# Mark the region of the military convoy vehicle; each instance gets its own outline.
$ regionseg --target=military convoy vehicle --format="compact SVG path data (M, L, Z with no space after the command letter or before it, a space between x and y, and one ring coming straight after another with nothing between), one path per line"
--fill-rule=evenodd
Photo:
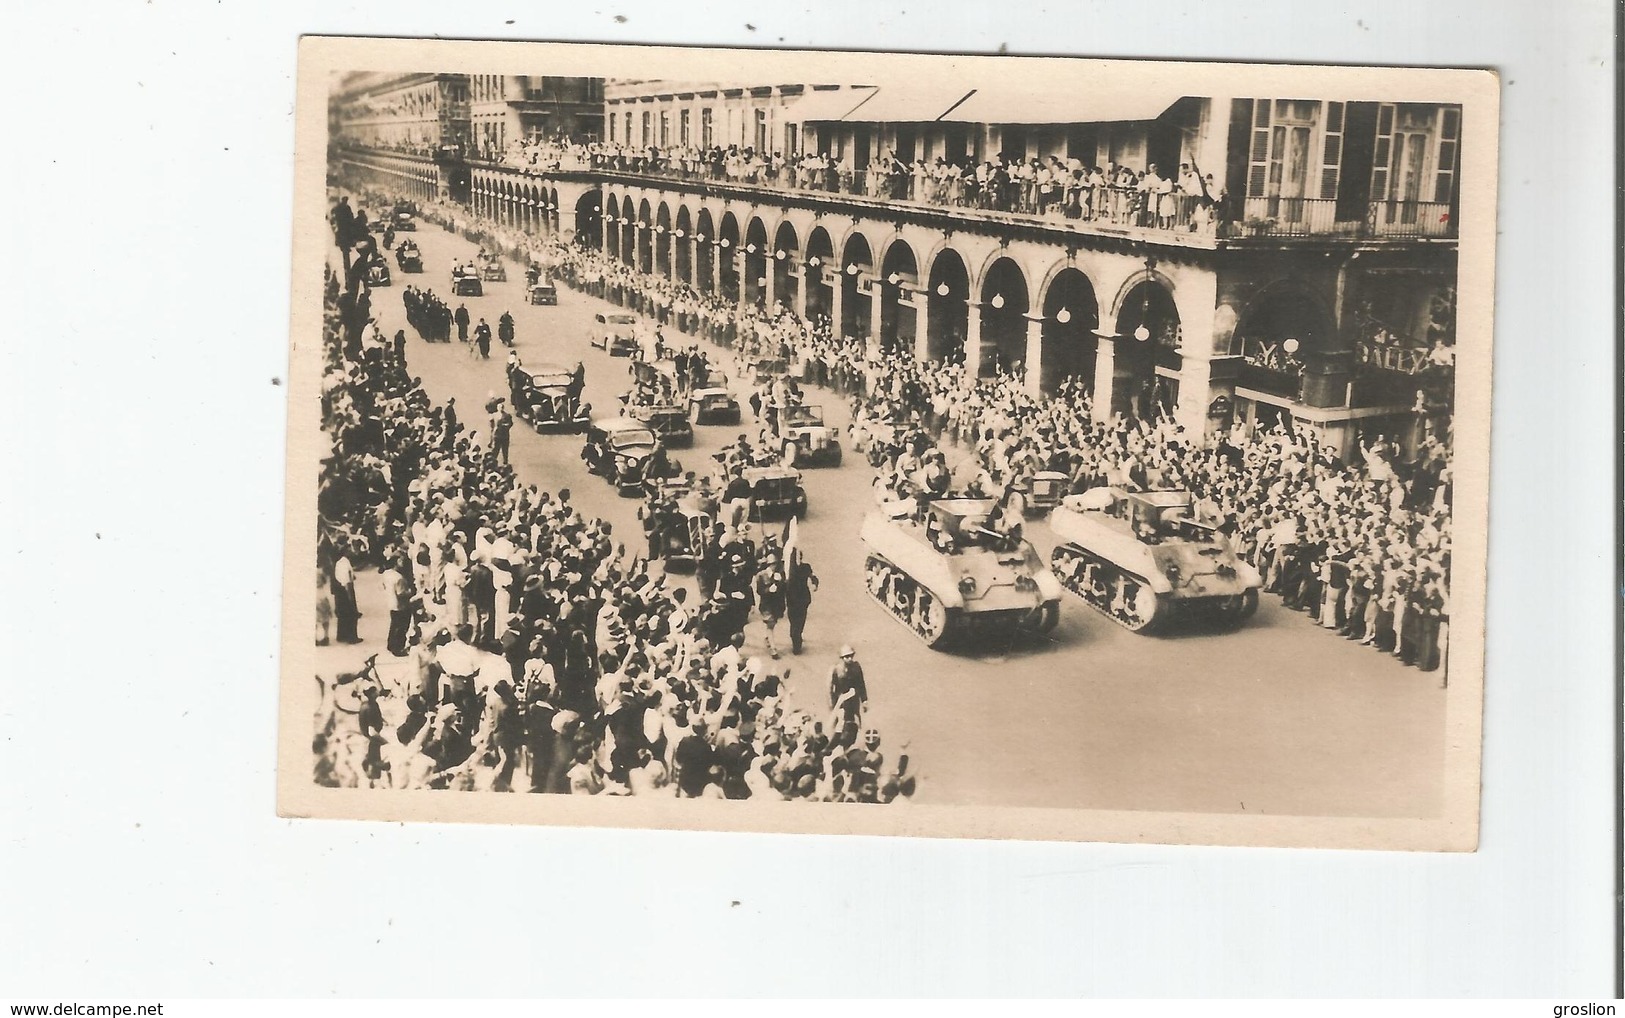
M1131 631L1148 632L1181 618L1206 618L1230 627L1238 626L1256 611L1261 580L1255 568L1238 557L1227 539L1213 524L1196 519L1189 491L1128 492L1104 487L1065 497L1049 518L1051 529L1065 542L1054 549L1051 565L1060 582L1092 607Z
M1021 632L1050 632L1058 622L1061 585L1030 544L1013 533L989 527L997 499L952 497L933 500L924 504L923 517L894 518L882 512L868 516L859 534L867 550L866 585L870 597L932 649L944 649L970 636L1012 639Z

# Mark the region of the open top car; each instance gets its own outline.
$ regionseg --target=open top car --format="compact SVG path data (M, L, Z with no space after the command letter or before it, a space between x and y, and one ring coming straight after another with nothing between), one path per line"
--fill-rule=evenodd
M778 430L783 444L784 462L791 467L814 466L839 466L842 460L842 453L837 430L825 424L821 406L810 404L793 404L779 408Z
M579 430L587 427L589 409L580 402L579 395L572 392L573 372L568 368L555 364L544 364L534 367L521 367L516 389L516 412L520 418L529 422L539 431L549 430L564 431Z
M417 221L412 212L398 208L391 217L391 222L396 232L414 232L418 229Z
M489 256L480 263L479 271L482 279L489 282L505 282L507 278L506 269L501 259L496 256Z
M742 476L752 487L750 517L755 521L783 519L789 516L804 518L808 509L808 501L799 472L787 466L748 467L742 471Z
M422 266L421 253L415 242L409 239L401 242L397 247L395 253L396 266L403 272L418 273L423 271Z
M612 356L632 356L639 348L636 332L638 318L632 314L617 312L601 312L595 315L595 323L589 336L590 345L604 350Z
M558 294L556 286L549 281L544 280L533 283L528 287L527 296L528 303L532 305L539 305L554 306L558 304Z
M667 446L672 448L693 446L694 434L684 406L675 404L654 404L650 405L629 405L626 409L627 416L639 422L658 435Z
M392 279L388 263L381 255L373 253L367 264L367 271L366 275L367 283L371 286L392 286Z
M478 275L465 273L456 277L453 284L453 291L456 296L483 296L483 285Z
M741 418L741 405L729 388L729 379L726 374L713 368L708 368L702 377L696 382L689 395L689 401L693 422L697 424L723 423L737 425Z

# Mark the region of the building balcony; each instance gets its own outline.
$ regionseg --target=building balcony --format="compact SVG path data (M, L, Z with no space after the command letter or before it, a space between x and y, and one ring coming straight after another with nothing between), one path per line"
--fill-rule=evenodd
M1370 202L1364 206L1365 218L1360 220L1339 219L1338 200L1282 197L1249 197L1243 201L1239 220L1222 223L1221 235L1229 239L1252 238L1297 238L1369 240L1452 239L1456 237L1456 227L1449 202L1395 201Z

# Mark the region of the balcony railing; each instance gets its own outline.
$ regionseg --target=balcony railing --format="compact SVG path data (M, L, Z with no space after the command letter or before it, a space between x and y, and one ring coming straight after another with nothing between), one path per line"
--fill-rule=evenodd
M1373 238L1435 238L1455 236L1455 225L1451 216L1449 203L1412 201L1392 202L1372 202L1365 206L1366 217L1359 221L1338 219L1338 200L1265 196L1244 199L1240 221L1224 223L1222 235L1228 237L1299 237L1368 239Z

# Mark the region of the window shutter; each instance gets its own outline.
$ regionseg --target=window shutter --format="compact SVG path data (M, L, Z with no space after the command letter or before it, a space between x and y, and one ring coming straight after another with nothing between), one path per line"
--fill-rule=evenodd
M1395 114L1394 104L1382 104L1379 108L1376 138L1372 160L1372 177L1371 196L1373 201L1383 201L1389 199L1389 166L1391 155Z
M1265 193L1270 143L1270 100L1254 100L1253 125L1251 136L1247 190L1247 197L1262 197Z
M1320 188L1320 198L1330 200L1337 198L1339 168L1341 163L1344 122L1344 103L1335 101L1326 103L1325 135Z
M1445 107L1440 112L1439 146L1435 163L1437 169L1434 201L1448 203L1453 200L1460 127L1460 110L1453 107Z

